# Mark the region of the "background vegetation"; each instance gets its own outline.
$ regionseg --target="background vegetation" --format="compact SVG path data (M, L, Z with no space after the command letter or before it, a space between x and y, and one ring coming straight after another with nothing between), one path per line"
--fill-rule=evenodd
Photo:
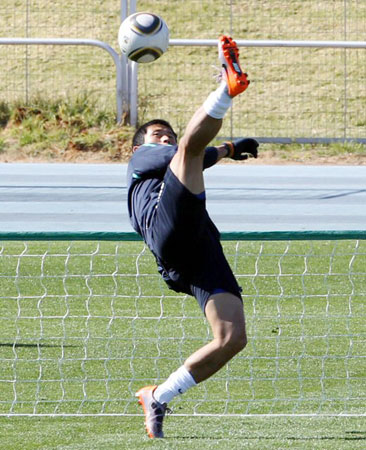
M46 100L41 97L33 99L28 105L18 102L12 104L0 103L0 161L7 162L15 161L78 162L107 162L126 161L130 154L130 147L133 131L132 127L122 126L116 123L114 112L109 109L103 109L96 106L96 102L85 93L69 99L62 99Z
M234 103L233 111L226 119L220 138L245 136L270 137L309 137L364 138L366 123L365 94L366 78L366 50L242 48L242 66L248 71L252 84L247 93ZM98 158L113 161L119 160L100 144L105 139L109 148L110 133L117 135L112 117L115 113L115 69L111 57L100 49L88 47L18 46L0 46L0 59L2 66L0 85L2 108L14 111L19 105L27 107L25 115L32 114L33 107L39 108L40 98L43 105L60 101L75 103L80 95L89 102L88 109L95 115L92 136L84 146L94 150L71 155L70 148L78 149L78 142L65 146L63 139L57 142L57 131L53 132L52 145L48 146L38 140L44 139L45 130L34 130L31 142L17 139L19 128L9 131L17 123L12 120L3 124L0 133L0 160L14 160L17 154L32 159L58 160L66 152L70 160L84 160ZM343 1L310 0L270 1L243 2L234 0L223 3L216 0L197 1L163 0L150 1L138 0L138 10L153 10L163 16L169 25L172 38L217 38L220 33L231 33L236 38L251 39L364 40L366 25L366 4L355 0ZM173 47L155 64L141 65L139 69L139 118L141 122L157 116L168 117L180 135L194 111L215 86L213 65L217 64L216 49L204 47L186 48ZM0 6L0 37L63 37L100 39L117 49L117 32L120 21L119 0L53 1L52 12L46 0L20 1L3 0ZM271 144L262 147L263 162L335 162L364 164L365 147L354 144L323 146L283 146ZM106 111L111 120L100 128L98 111ZM124 132L114 151L123 161Z

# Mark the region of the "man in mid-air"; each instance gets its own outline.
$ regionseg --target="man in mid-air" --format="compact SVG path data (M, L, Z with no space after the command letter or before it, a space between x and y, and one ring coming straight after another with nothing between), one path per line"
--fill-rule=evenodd
M210 218L206 209L203 170L215 164L224 157L242 161L250 156L257 157L258 143L253 139L247 138L213 147L207 147L220 130L225 114L232 104L232 99L246 90L249 84L246 74L240 69L238 45L228 36L221 36L218 43L219 57L222 67L222 79L219 87L211 93L200 108L195 112L178 144L176 134L168 122L160 119L153 120L141 126L136 132L133 139L133 154L129 163L127 176L129 213L132 226L143 238L145 242L155 256L160 274L171 289L191 295L196 298L212 329L213 339L186 359L183 365L170 375L166 381L158 386L147 386L140 389L136 394L144 410L146 430L151 438L164 437L162 427L167 405L175 396L182 394L192 387L210 377L226 364L230 359L244 348L247 342L241 290L224 255L218 230Z

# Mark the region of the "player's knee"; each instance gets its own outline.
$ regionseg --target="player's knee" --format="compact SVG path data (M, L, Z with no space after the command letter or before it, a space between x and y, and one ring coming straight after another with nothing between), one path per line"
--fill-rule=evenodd
M237 354L245 348L247 344L247 338L246 333L244 328L238 327L231 330L223 337L222 342L222 346L224 347L228 354L233 355Z
M240 332L232 337L231 344L232 347L235 352L235 354L240 352L241 351L246 347L247 343L247 337L245 331L246 330L240 330Z

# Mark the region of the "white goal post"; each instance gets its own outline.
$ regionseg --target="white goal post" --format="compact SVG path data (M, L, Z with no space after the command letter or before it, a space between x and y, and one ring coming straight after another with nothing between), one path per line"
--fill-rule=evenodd
M142 385L162 382L191 352L210 340L210 330L194 299L168 290L157 273L152 255L134 234L102 233L0 233L0 415L141 415L133 393ZM276 233L223 233L224 250L243 290L249 342L247 348L213 377L171 403L175 412L184 415L293 415L365 415L366 386L366 233L359 232Z

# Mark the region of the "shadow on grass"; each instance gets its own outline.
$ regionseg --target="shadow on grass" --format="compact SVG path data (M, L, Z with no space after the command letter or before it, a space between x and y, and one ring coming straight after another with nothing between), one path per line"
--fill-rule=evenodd
M58 348L62 346L62 347L67 348L76 348L79 346L75 345L64 344L62 345L58 344L54 344L34 343L28 343L30 344L24 343L0 343L0 348L3 347L14 348L12 347L19 348Z
M286 441L343 441L359 441L366 440L366 431L346 431L345 435L333 436L310 436L306 437L288 436L284 436L279 439ZM277 440L280 438L277 436L263 436L259 435L255 436L246 436L244 437L241 435L237 437L223 435L219 437L216 433L215 436L209 437L211 436L167 436L164 440L174 439L183 441L190 440L211 440L215 441L220 440L227 440L228 438L231 440L266 440Z

